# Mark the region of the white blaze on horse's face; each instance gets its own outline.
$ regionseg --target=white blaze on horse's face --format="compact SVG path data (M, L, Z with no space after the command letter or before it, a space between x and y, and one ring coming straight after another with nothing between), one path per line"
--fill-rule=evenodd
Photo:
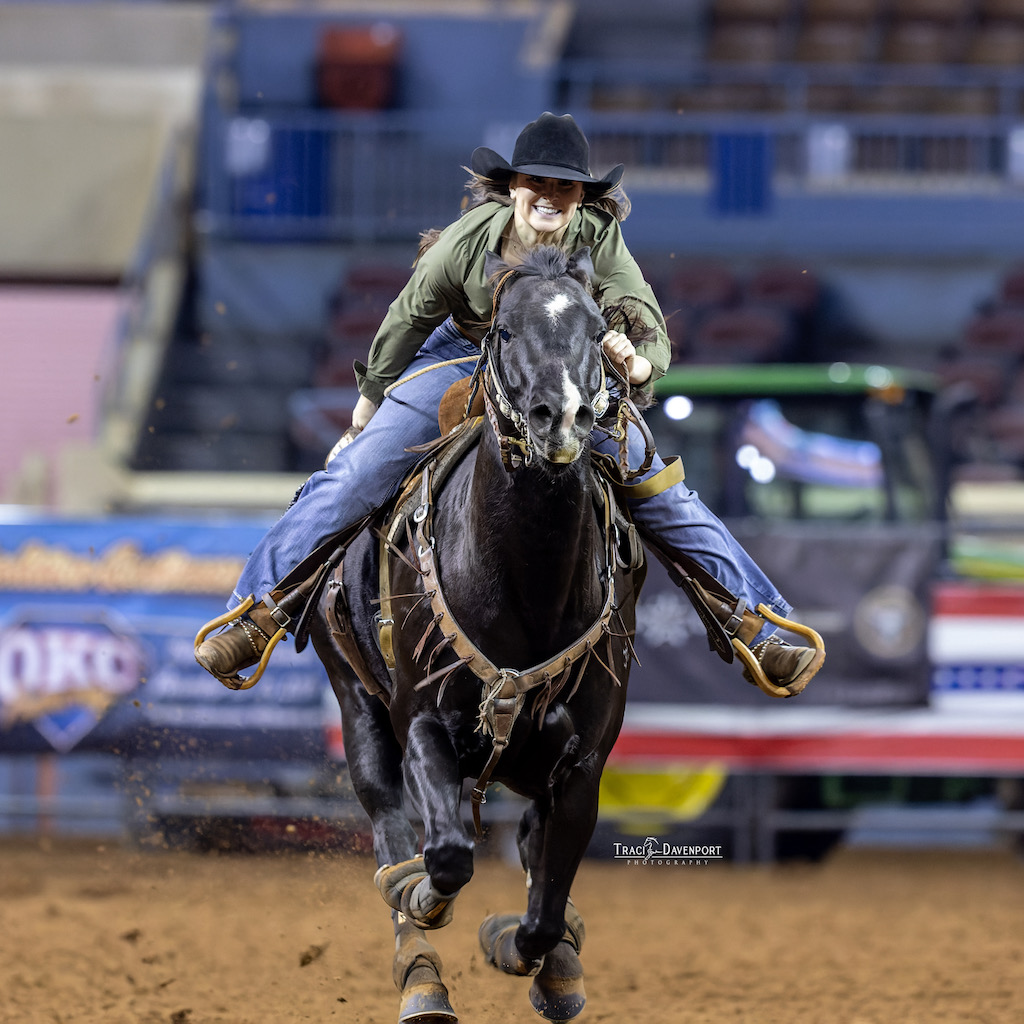
M568 368L563 365L562 372L563 401L562 406L562 418L557 431L560 444L551 454L549 461L560 464L568 464L578 458L582 450L582 446L574 431L577 415L582 404L582 397L580 391L570 378Z

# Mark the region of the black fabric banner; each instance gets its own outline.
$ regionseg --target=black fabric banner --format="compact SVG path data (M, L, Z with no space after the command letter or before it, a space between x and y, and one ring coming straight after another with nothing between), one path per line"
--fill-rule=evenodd
M942 551L940 532L921 525L861 528L818 524L748 524L732 522L729 528L794 608L793 617L820 632L828 652L823 668L798 699L802 705L853 706L911 706L926 703L931 672L926 650L930 584L936 575ZM739 659L728 665L709 649L706 633L688 600L653 557L639 605L636 647L641 666L634 666L630 681L630 700L646 702L757 705L774 700L744 680Z

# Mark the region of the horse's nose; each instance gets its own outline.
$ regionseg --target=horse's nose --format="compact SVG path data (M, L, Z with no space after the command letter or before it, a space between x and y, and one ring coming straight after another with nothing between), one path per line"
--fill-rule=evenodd
M529 414L530 425L535 433L542 436L565 435L574 435L583 436L589 433L594 425L596 417L592 404L582 401L577 390L575 396L570 398L548 394L535 401L530 407Z

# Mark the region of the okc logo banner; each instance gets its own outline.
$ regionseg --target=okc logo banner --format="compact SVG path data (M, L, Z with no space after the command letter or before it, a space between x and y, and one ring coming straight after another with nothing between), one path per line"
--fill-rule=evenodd
M0 515L0 754L16 754L58 750L119 751L154 756L191 751L199 741L232 756L295 756L297 751L321 751L326 723L338 721L338 710L321 665L310 650L300 654L288 643L275 655L274 670L258 687L239 695L223 688L195 663L192 643L198 625L223 611L223 602L242 568L238 552L252 549L271 523L234 519L219 521L112 517L108 519L67 521L30 517L5 522Z
M138 687L145 674L144 650L124 624L111 621L109 615L98 617L86 611L60 613L58 609L40 609L37 614L27 610L18 614L0 632L0 724L5 726L28 721L60 752L70 750L100 721L108 707Z

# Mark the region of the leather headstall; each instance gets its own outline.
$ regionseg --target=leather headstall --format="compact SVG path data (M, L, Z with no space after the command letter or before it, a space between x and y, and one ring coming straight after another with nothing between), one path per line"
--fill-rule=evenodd
M478 364L477 373L482 375L471 389L471 398L481 380L486 414L498 441L503 465L508 472L524 466L529 467L534 461L534 447L526 417L513 405L499 371L499 362L494 358L495 348L494 341L496 334L499 341L507 341L511 335L499 325L497 317L501 293L507 284L519 275L514 268L507 271L497 282L492 299L492 313L487 332L481 342L482 357ZM601 362L601 385L594 399L595 415L599 419L607 414L609 399L603 356Z
M486 415L498 441L501 458L506 471L510 472L523 466L528 467L534 462L534 447L526 419L513 405L497 372L488 336L482 343L483 359L484 364L483 393Z

